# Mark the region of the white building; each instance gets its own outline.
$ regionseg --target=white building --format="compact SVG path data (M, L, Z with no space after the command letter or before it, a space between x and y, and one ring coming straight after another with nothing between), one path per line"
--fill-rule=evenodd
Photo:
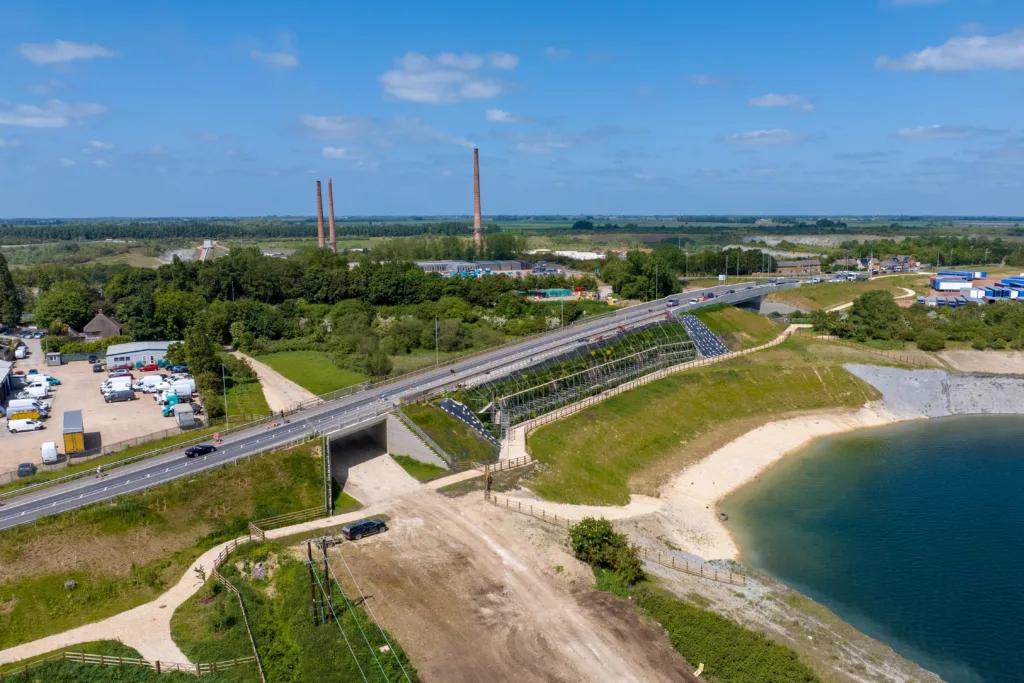
M158 362L165 359L168 347L175 342L167 341L143 341L112 345L107 349L106 360L108 368L123 365L135 365L140 364L145 365Z

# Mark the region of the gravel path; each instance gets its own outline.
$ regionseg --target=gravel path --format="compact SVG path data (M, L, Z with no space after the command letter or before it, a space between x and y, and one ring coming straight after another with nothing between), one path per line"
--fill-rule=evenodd
M266 364L238 351L233 351L233 355L241 359L248 361L263 386L264 395L271 410L275 412L285 411L294 408L298 403L318 398L314 394L296 383L286 378Z

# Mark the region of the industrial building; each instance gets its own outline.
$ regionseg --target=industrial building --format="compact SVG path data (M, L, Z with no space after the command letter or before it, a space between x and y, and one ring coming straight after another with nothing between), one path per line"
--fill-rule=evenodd
M799 261L778 261L776 271L779 275L793 275L816 274L821 272L821 263L817 260L801 260Z
M439 261L420 261L415 264L427 273L438 273L446 277L458 276L465 277L480 277L488 275L505 275L511 277L523 277L533 274L534 270L529 262L520 260L482 261L475 262L452 260L443 260Z
M107 366L112 367L123 365L131 365L135 366L159 363L166 360L166 355L169 345L178 342L164 341L145 341L113 345L107 348L106 356Z
M0 404L6 404L9 397L13 395L12 378L12 363L4 360L0 360Z

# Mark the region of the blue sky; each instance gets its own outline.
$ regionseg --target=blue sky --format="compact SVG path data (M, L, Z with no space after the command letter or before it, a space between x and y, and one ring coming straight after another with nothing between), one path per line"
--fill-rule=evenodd
M314 180L333 177L338 215L470 214L472 146L480 147L484 214L575 213L1024 214L1024 9L1018 0L720 0L716 2L466 2L426 3L112 2L0 1L0 217L41 217L312 214L315 210Z

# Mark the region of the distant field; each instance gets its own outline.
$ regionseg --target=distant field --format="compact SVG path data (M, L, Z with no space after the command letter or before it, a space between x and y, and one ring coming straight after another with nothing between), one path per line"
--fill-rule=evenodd
M699 310L695 315L733 351L758 346L775 338L783 329L781 325L772 319L751 311L730 306L719 310Z
M879 394L832 361L806 354L807 343L787 342L770 350L718 365L680 373L614 397L594 407L538 429L528 437L531 451L546 467L526 485L546 500L577 504L618 505L628 504L630 491L654 495L659 485L669 476L750 427L738 428L738 424L761 423L773 415L832 407L859 407Z
M265 363L282 375L317 395L323 394L350 386L368 380L365 375L340 368L332 362L328 354L317 351L288 351L259 356L258 360Z
M887 277L866 281L803 285L798 288L773 292L768 295L766 301L786 303L806 311L831 308L852 301L865 292L879 289L891 292L895 296L905 295L904 288L916 289L926 287L926 276L916 275L904 275L906 276Z

